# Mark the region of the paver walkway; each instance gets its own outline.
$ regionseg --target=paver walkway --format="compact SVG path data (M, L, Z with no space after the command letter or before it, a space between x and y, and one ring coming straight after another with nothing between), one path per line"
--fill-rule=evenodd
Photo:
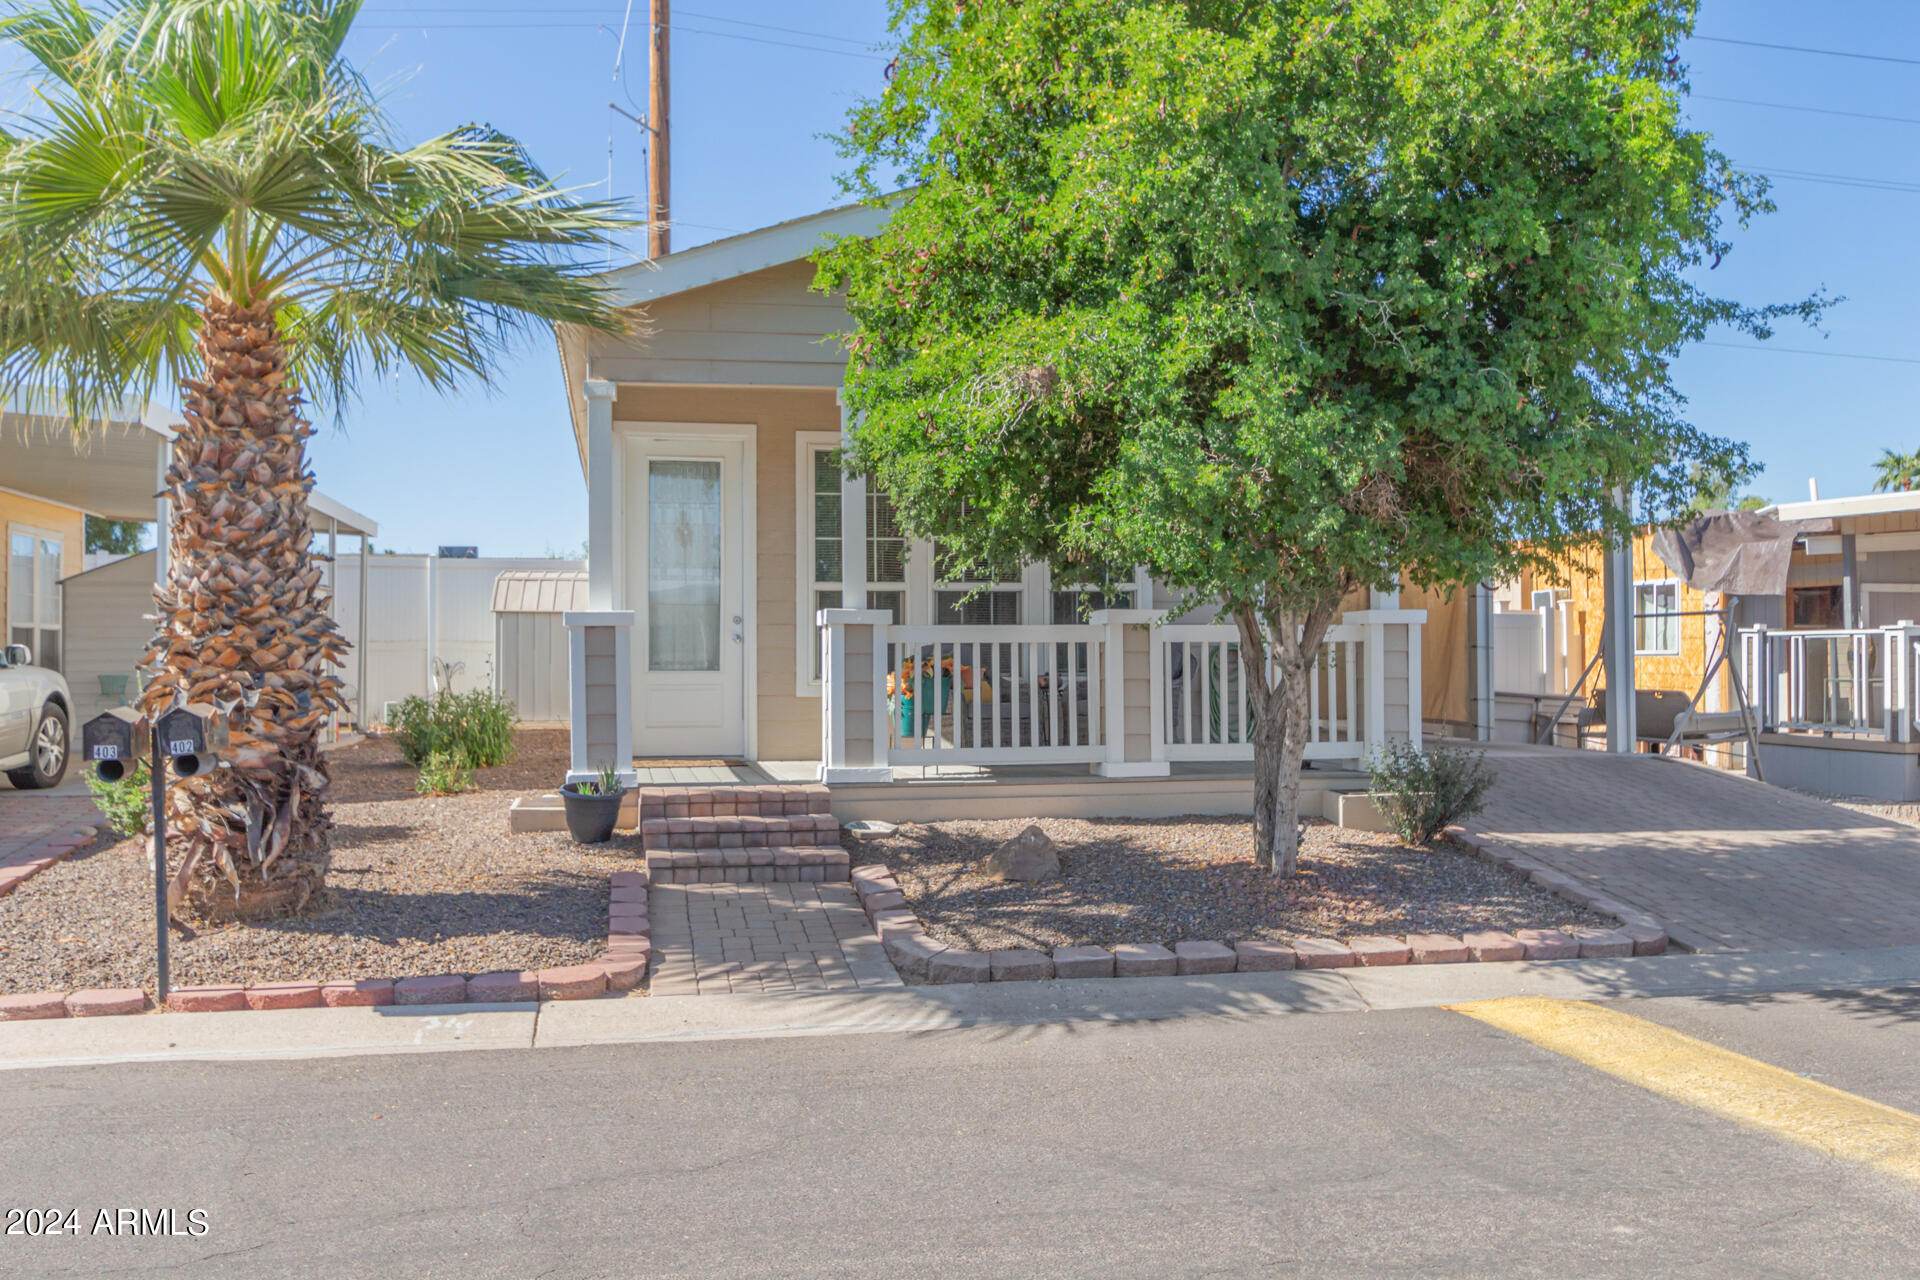
M1659 918L1681 944L1700 949L1861 948L1920 944L1920 829L1831 805L1814 798L1704 767L1652 756L1614 756L1588 751L1495 748L1487 757L1499 776L1486 808L1469 826Z
M103 826L106 820L91 798L19 792L15 793L0 793L0 862L36 843L44 836L77 828Z
M781 882L777 883L654 885L649 892L654 960L651 989L654 996L726 994L740 992L849 991L902 984L848 883Z

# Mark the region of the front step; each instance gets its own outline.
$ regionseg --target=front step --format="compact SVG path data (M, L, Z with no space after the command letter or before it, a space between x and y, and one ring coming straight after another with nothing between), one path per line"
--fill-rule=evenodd
M655 884L841 881L848 879L850 858L838 844L838 821L831 815L828 789L819 785L762 784L729 786L652 786L640 788L638 799L639 827L648 867Z

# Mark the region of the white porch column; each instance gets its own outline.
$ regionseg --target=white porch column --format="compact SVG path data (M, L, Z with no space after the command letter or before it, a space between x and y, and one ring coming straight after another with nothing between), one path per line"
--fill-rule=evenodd
M1105 759L1094 766L1095 774L1110 777L1166 776L1171 772L1161 740L1159 706L1162 682L1156 678L1162 660L1155 627L1167 617L1165 611L1146 609L1095 610L1088 619L1093 626L1105 628L1102 707Z
M358 571L358 596L356 653L357 673L356 713L357 729L363 733L367 732L374 719L368 712L367 661L369 600L368 594L369 574L369 535L363 530L360 536Z
M638 786L639 777L633 763L631 728L631 633L635 615L630 611L589 610L563 612L562 621L568 632L570 691L570 764L566 782L590 781L604 765L614 765L626 786Z
M863 611L867 605L867 482L865 478L852 476L843 466L841 474L841 553L842 608ZM846 450L850 442L850 421L849 412L842 397L839 401L841 420L841 447Z
M155 585L165 587L170 571L170 530L172 509L167 490L167 475L171 464L173 444L171 440L162 438L157 451L156 482L156 542Z
M1632 539L1616 547L1610 546L1605 550L1603 584L1605 596L1603 661L1606 673L1607 750L1612 753L1630 754L1636 750L1637 712L1635 657L1635 591L1632 558ZM1616 491L1615 503L1624 508L1628 502L1624 490Z
M1421 717L1422 685L1421 675L1422 631L1426 617L1426 610L1384 607L1346 613L1341 623L1365 627L1362 658L1364 679L1361 761L1366 764L1387 742L1402 738L1418 750L1423 740ZM1398 602L1397 593L1381 593L1382 598Z
M887 637L892 615L885 610L821 609L817 615L825 643L822 680L822 758L818 777L825 784L892 781L892 771L888 759L890 705L886 695Z
M617 388L613 382L588 378L582 385L587 404L588 459L588 600L591 611L608 611L614 608L614 553L616 542L614 499L615 472L614 457L613 414Z

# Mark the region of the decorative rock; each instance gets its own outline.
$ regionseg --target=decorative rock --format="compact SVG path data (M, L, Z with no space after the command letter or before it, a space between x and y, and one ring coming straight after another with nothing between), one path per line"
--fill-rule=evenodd
M1008 949L989 953L991 975L992 981L1021 981L1044 980L1053 977L1053 961L1044 952L1028 949Z
M464 1003L466 998L466 981L458 975L435 975L408 978L397 981L393 987L393 1003L397 1005L424 1005Z
M1634 944L1633 939L1623 931L1586 927L1571 930L1570 935L1577 945L1580 958L1611 958L1632 956Z
M1459 938L1442 934L1409 934L1406 941L1411 953L1411 962L1417 964L1462 963L1471 959L1470 948Z
M477 975L467 980L467 1001L479 1003L516 1002L537 1000L539 996L539 981L537 973L528 971L507 971Z
M1114 976L1114 955L1105 949L1095 946L1055 947L1052 957L1056 978L1102 978Z
M1177 958L1173 952L1158 944L1119 944L1112 949L1114 977L1131 977L1172 976L1177 972Z
M1579 954L1579 944L1559 930L1547 929L1521 929L1515 935L1525 948L1525 958L1529 960L1553 960L1577 958Z
M394 1004L394 982L383 978L326 982L321 985L320 990L323 1003L330 1007L379 1007Z
M1235 971L1237 960L1236 952L1223 943L1215 941L1183 941L1175 944L1173 950L1176 957L1176 972L1181 975L1197 975L1227 973Z
M844 829L857 839L877 838L893 834L898 830L896 824L880 820L862 819L845 824Z
M56 991L0 995L0 1022L62 1018L67 1016L66 993Z
M539 997L544 1000L569 1000L589 998L605 993L608 980L603 969L597 963L541 969L537 976Z
M1005 881L1034 882L1058 878L1061 870L1056 845L1038 825L1029 825L1025 830L1000 846L979 865L979 872L988 878Z
M932 956L928 963L928 980L932 983L984 983L991 980L990 956L984 953L947 948Z
M1351 967L1356 963L1355 955L1348 946L1332 939L1302 938L1294 941L1292 946L1296 956L1296 967L1302 969L1313 969Z
M319 1007L323 1003L319 984L314 982L258 984L246 988L245 998L247 1007L253 1010L268 1010Z
M236 1011L248 1008L246 988L238 985L206 985L176 988L169 992L166 1006L170 1011L191 1013Z
M1366 967L1376 967L1408 964L1411 954L1410 947L1399 939L1385 936L1358 936L1349 938L1347 942L1359 965Z
M1514 935L1501 931L1473 931L1464 934L1462 940L1473 960L1481 962L1496 962L1517 961L1526 958L1526 946Z
M1669 940L1664 928L1653 924L1626 923L1619 930L1633 941L1633 954L1637 956L1658 955L1665 953L1668 948Z
M68 994L65 1002L68 1016L75 1017L109 1016L140 1013L145 1010L146 1000L144 992L138 989L87 989Z
M1236 966L1238 972L1269 972L1295 969L1296 955L1293 948L1277 942L1261 941L1244 941L1235 944Z

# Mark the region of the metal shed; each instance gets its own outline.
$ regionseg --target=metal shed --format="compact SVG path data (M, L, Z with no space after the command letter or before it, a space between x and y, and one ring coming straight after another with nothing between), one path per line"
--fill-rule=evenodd
M587 574L581 571L551 570L501 572L495 580L492 602L495 627L494 691L513 701L523 724L565 724L569 717L569 675L567 634L562 624L563 612L587 608Z

